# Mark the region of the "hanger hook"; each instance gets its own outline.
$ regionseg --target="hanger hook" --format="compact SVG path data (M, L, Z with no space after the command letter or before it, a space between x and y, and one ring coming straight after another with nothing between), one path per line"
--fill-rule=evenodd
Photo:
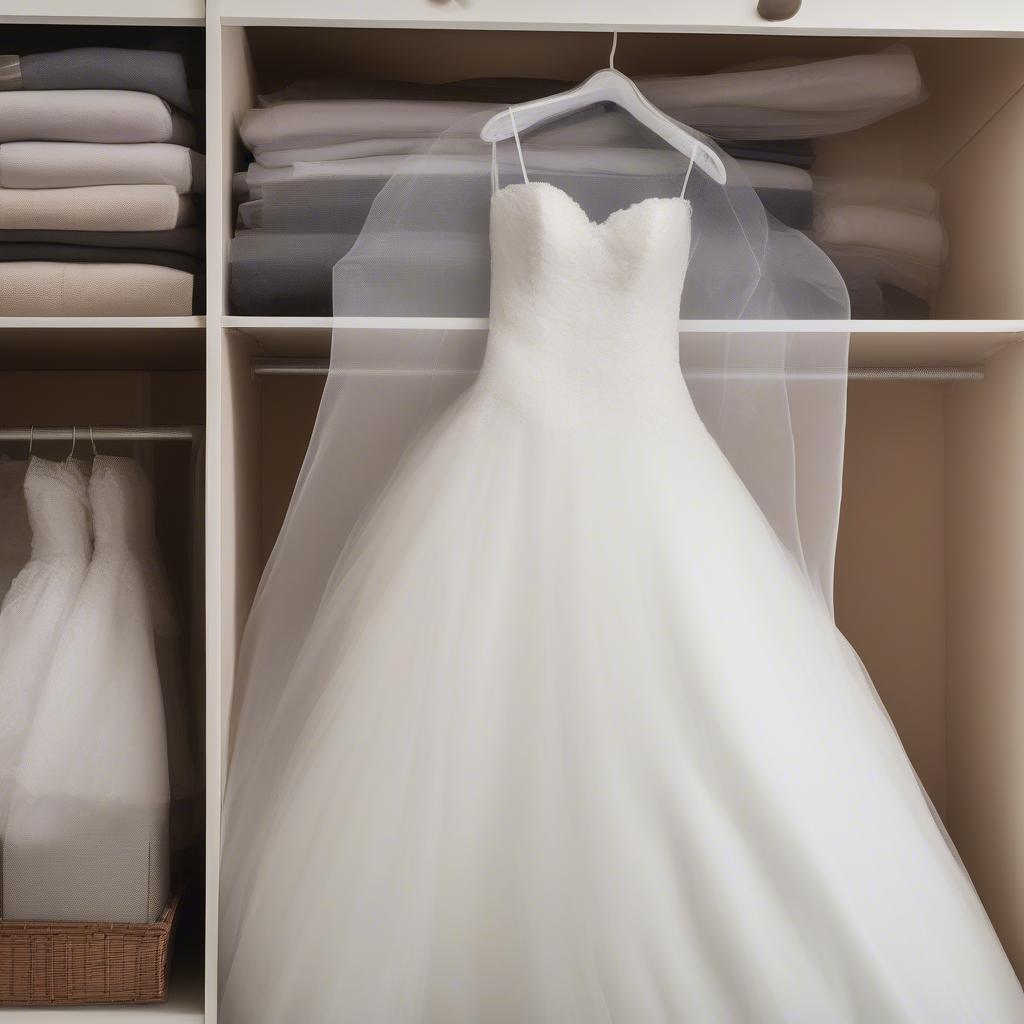
M94 435L94 429L91 424L89 427L89 435L94 457L98 455L98 451Z
M28 452L29 456L32 456L34 437L34 425L30 425L29 431Z
M72 425L72 442L71 449L65 461L70 462L73 458L77 441L77 436L76 427Z
M608 66L610 70L615 70L614 60L618 43L618 31L613 31L612 36L613 36L611 50L609 56Z

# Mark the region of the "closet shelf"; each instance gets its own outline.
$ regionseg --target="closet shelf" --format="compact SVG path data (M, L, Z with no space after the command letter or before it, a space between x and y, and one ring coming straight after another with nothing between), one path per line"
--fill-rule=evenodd
M1008 343L1024 339L1024 321L987 320L876 321L750 321L743 324L744 331L770 333L781 330L803 333L816 333L838 329L851 330L851 365L859 367L903 366L975 366ZM357 332L377 331L392 332L437 331L481 333L487 330L486 318L327 318L225 316L223 326L243 333L257 341L263 355L314 359L328 354L333 330ZM680 321L681 333L727 333L735 329L735 321Z
M975 0L970 4L936 4L928 0L904 0L896 5L885 0L867 0L858 5L821 2L809 4L791 21L770 24L757 15L755 3L745 0L652 0L626 8L615 0L563 0L555 6L547 0L496 0L490 3L463 4L450 0L380 0L372 5L340 4L335 0L295 0L284 6L277 0L221 0L221 20L228 25L274 25L520 29L579 29L643 31L793 35L962 35L1001 34L1016 30L1024 33L1024 12L1011 11L1005 0Z
M134 316L114 317L0 317L0 330L58 329L62 330L93 329L115 330L120 329L140 330L161 329L201 329L206 327L206 316L179 316L157 317Z
M205 17L205 0L147 0L141 4L135 0L91 0L87 5L80 0L5 0L3 21L10 23L105 24L130 25L203 25Z

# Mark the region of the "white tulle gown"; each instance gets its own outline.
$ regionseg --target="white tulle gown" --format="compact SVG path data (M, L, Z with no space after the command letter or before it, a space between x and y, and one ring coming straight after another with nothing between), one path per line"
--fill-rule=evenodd
M676 323L690 239L687 202L652 198L594 224L569 196L544 183L503 188L492 201L492 329L480 379L419 442L345 553L288 687L317 691L304 730L265 808L270 824L244 887L224 879L221 1018L228 1024L847 1024L1017 1024L1024 1019L1024 995L975 893L940 829L896 735L858 661L700 421L680 373Z
M149 586L142 565L147 533L137 496L140 467L131 459L99 455L94 459L89 489L96 547L65 628L47 639L55 651L19 765L5 834L3 883L5 914L26 919L137 922L155 921L167 899L169 866L168 813L169 794L168 761L163 699L157 663Z
M3 546L21 547L23 504L31 535L31 556L14 577L0 607L0 838L5 835L10 800L23 749L35 716L56 649L56 643L70 615L84 579L91 553L87 480L83 463L73 460L56 462L33 457L28 465L11 463L3 468L12 481L20 476L23 497L20 504L8 490L10 524L0 524L5 536Z

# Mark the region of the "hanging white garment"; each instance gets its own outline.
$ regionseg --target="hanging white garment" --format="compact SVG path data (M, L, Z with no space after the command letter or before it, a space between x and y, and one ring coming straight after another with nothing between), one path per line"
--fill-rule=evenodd
M39 920L152 922L164 908L169 886L168 816L169 782L164 710L154 639L149 585L143 567L143 525L135 496L139 466L131 459L97 456L89 486L95 533L95 551L65 630L51 641L56 650L18 770L5 839L4 904L7 916Z
M82 585L90 557L87 487L83 464L77 461L55 462L32 457L24 474L24 501L31 530L31 558L14 579L0 609L0 803L0 836L4 836L9 804L18 764L48 676L56 647L56 640L62 633Z
M29 560L31 552L31 529L28 517L24 491L24 483L28 462L0 458L0 604L4 600L13 580Z
M964 1024L1020 1024L1024 995L963 869L949 846L870 682L808 580L702 422L680 369L677 321L691 247L691 205L680 197L650 197L598 220L549 182L506 186L492 198L490 334L479 378L422 434L342 550L288 676L247 680L228 782L222 886L222 1020L227 1024L523 1024L795 1024ZM321 552L292 547L301 561Z

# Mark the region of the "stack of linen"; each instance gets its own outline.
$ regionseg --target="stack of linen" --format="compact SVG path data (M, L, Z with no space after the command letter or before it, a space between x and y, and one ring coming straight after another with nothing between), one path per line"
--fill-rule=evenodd
M197 138L182 56L178 53L103 47L16 56L0 56L0 316L185 315L203 311L202 239L196 195L204 188L204 159L195 149Z
M939 213L939 194L933 186L923 181L887 179L822 178L815 181L815 215L812 236L830 257L847 283L853 312L857 318L912 319L930 316L933 298L947 254L947 239Z
M440 137L430 156L444 173L468 151L480 154L479 141L460 136L459 122L499 104L514 103L565 90L569 83L532 79L466 81L434 86L394 82L301 82L266 98L243 119L241 134L254 159L236 178L235 191L240 201L237 232L231 247L230 299L235 312L253 315L331 315L333 267L351 248L380 189L410 155ZM660 77L640 79L637 84L655 105L678 120L713 137L740 165L769 213L788 226L810 232L814 216L814 138L861 128L920 101L924 90L914 58L905 48L896 47L878 53L786 66L750 66L699 77ZM569 123L564 128L565 146L589 145L592 159L605 161L594 173L620 167L625 151L615 149L615 137L582 139ZM557 150L529 153L530 170L541 178L556 175ZM486 309L445 310L446 314L486 315ZM470 289L479 304L487 289Z

